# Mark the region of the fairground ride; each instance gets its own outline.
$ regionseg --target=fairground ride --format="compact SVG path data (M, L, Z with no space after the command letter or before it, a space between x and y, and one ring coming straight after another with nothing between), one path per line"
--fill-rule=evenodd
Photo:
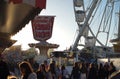
M82 52L89 52L94 54L94 57L105 57L115 52L113 46L114 45L112 41L111 43L110 40L115 38L119 39L119 37L114 37L119 35L119 30L117 30L119 25L119 20L118 16L120 15L119 10L120 12L120 0L73 0L73 6L75 15L75 19L78 26L77 33L77 35L72 46L71 45L71 50L76 53L76 57L78 60L78 55L83 49L84 51ZM81 47L81 46L83 46L82 50Z

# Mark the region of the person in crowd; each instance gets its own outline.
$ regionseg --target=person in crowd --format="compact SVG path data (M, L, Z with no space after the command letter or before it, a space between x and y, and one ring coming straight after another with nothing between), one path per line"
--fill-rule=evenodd
M37 76L35 72L34 72L32 67L30 63L26 61L24 61L20 63L19 66L21 73L22 77L21 75L21 79L37 79Z
M80 64L82 65L80 69L81 74L81 78L79 79L86 79L86 74L87 76L86 72L87 74L87 68L85 63Z
M10 74L8 65L7 64L7 63L2 60L0 60L0 79L7 79L7 78Z
M88 75L87 79L97 79L97 69L95 68L95 64L91 63L89 69Z
M98 70L98 79L105 79L105 70L102 63L100 63Z
M57 79L60 79L61 77L61 70L59 66L60 65L56 65L56 70L55 68Z
M32 67L34 71L35 73L39 67L39 64L33 59L35 58L31 58L28 60Z
M37 79L46 79L46 74L47 74L45 69L45 65L43 64L41 64L37 72L36 71L37 77Z
M110 75L114 72L116 71L116 67L114 65L112 61L109 66L109 75Z
M59 68L59 64L58 66L54 60L53 59L52 63L54 67L52 68L54 68L57 79L61 78L60 77L61 72Z
M86 75L86 79L88 77L89 71L90 67L89 69L90 63L87 62L86 65L87 70Z
M80 72L79 63L77 62L75 62L75 64L72 70L70 77L72 79L80 79Z
M109 75L109 66L108 62L105 62L104 66L105 74L105 78L108 79Z
M48 70L48 66L49 68L47 60L44 61L45 69L47 72Z
M68 79L69 77L68 71L64 65L62 65L61 70L61 79Z
M50 65L47 73L49 73L47 75L47 79L57 79L55 68L54 62L53 64L52 62Z

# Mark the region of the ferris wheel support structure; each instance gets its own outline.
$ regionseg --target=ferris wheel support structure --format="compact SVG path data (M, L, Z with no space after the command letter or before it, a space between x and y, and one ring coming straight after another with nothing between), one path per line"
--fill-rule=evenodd
M75 51L77 49L78 43L84 31L85 27L87 27L88 22L97 4L99 0L93 0L93 3L90 9L88 14L85 19L83 26L82 26L80 30L79 28L79 33L72 47L72 51ZM72 1L74 2L75 0Z

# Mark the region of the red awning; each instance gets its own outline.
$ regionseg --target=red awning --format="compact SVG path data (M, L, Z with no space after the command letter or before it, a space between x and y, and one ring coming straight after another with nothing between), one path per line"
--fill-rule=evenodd
M46 8L46 0L5 0L6 2L11 3L11 2L15 4L21 4L22 3L32 5L34 7L44 9Z

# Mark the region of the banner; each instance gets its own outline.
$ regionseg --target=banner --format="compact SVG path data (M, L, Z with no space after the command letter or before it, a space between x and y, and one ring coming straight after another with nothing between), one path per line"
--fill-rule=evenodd
M10 3L11 2L15 4L19 4L23 3L31 5L34 7L43 9L46 8L46 0L5 0L5 1Z
M54 16L36 16L32 21L32 26L34 39L40 41L45 41L49 39L50 37L51 39L52 34L53 24L54 20Z

